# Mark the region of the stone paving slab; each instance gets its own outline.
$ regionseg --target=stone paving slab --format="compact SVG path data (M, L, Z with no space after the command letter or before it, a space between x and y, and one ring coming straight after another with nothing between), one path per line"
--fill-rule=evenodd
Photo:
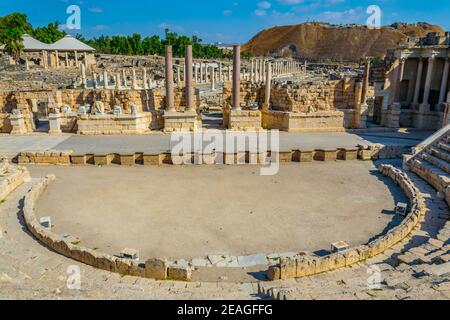
M154 133L148 135L124 136L92 136L64 135L60 136L38 135L15 136L9 135L0 135L0 156L5 155L9 157L14 157L21 151L73 150L75 154L100 154L117 153L128 154L139 152L151 154L155 153L166 152L170 150L170 135L161 133ZM280 151L299 149L303 150L349 148L355 148L360 145L382 144L386 145L412 147L418 144L432 133L428 131L412 131L407 133L397 132L364 133L360 134L352 133L292 133L280 132Z

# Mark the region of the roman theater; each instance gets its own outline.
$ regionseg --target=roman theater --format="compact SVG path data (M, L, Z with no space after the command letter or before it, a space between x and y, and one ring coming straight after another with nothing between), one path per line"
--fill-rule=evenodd
M380 60L366 57L358 64L312 62L294 57L241 55L241 45L232 46L232 59L214 60L193 58L192 45L186 45L184 58L174 57L172 45L165 45L165 56L122 56L96 53L93 48L69 35L53 44L45 44L28 35L23 36L24 49L18 64L5 51L0 53L0 239L0 293L1 297L39 298L184 299L450 299L450 245L450 113L450 35L429 34L424 38L407 38ZM81 271L81 290L70 290L66 284L74 267ZM190 140L187 147L175 152L176 137ZM245 139L242 149L234 148L235 139ZM196 139L203 139L203 148L195 148ZM251 138L259 141L251 148ZM273 174L262 174L275 167Z

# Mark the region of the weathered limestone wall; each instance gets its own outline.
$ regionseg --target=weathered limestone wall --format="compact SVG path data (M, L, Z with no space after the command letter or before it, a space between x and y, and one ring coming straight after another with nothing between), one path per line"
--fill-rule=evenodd
M80 115L77 122L77 133L85 135L115 135L139 134L148 133L150 130L152 119L152 113L148 112L144 112L146 113L114 115L109 114L101 115Z
M255 83L241 81L240 94L241 107L249 107L252 103L256 103L260 106L264 103L264 88L262 85ZM232 86L231 82L224 82L223 87L223 101L225 109L231 109Z
M131 106L134 105L137 107L137 111L140 112L148 110L150 96L149 90L93 90L89 89L83 90L75 90L67 89L58 91L54 90L21 91L13 92L0 92L0 113L10 113L15 108L20 109L23 113L32 108L32 101L47 103L49 98L53 99L60 110L62 106L69 106L74 112L82 105L89 104L94 105L94 98L104 103L106 112L112 111L116 105L121 106L124 112L131 112Z
M8 114L4 113L0 113L0 133L7 133L11 132L12 129L10 121L8 117Z
M262 130L262 116L261 111L257 110L224 110L224 123L227 129L234 130L251 131L258 130Z
M411 211L399 226L391 230L385 235L378 238L365 245L350 249L342 253L335 253L323 257L311 258L306 257L297 259L281 259L279 264L269 268L267 275L270 280L281 280L293 278L300 278L331 271L350 266L359 262L375 257L405 239L420 222L427 210L424 197L408 177L405 173L391 166L383 165L380 168L381 173L393 179L403 190L410 200L411 204Z
M149 90L149 96L150 94L149 106L150 110L160 110L165 109L166 102L165 101L165 94L163 93L164 89L158 88ZM185 88L175 87L174 90L174 105L177 112L181 112L185 110L186 105ZM199 109L201 104L200 93L197 88L194 95L194 102L196 106L196 109Z
M53 111L49 109L49 99L52 106L57 108L60 112L62 132L74 132L81 131L86 132L102 131L104 135L110 132L116 134L129 132L138 133L147 132L147 129L158 130L163 127L162 115L154 110L164 109L164 97L159 89L141 90L104 90L100 89L94 90L40 90L34 91L0 92L0 133L9 133L13 130L9 117L14 109L19 109L24 118L25 128L25 133L32 133L35 129L34 119L38 116L38 105L42 104L49 114ZM83 129L79 129L77 120L80 116L76 113L81 105L94 105L94 101L99 101L103 103L107 119L99 120L97 116L88 116L92 123L82 122ZM133 104L138 114L144 113L143 119L128 123L122 118L130 114ZM177 90L176 97L177 109L184 110L181 106L184 102L184 95L181 90ZM124 115L113 118L113 110L116 105L120 106ZM62 106L69 106L72 111L62 112ZM196 100L199 106L200 99L197 91ZM100 129L96 130L91 126L100 125Z
M4 161L0 161L0 203L12 192L18 187L25 182L30 180L30 176L28 171L26 168L13 165L9 164L8 162L3 160Z
M277 129L290 132L337 132L344 131L344 114L339 111L320 112L308 113L298 113L278 111L262 111L262 118L263 128L268 129Z
M276 84L272 86L271 97L272 109L280 111L306 113L322 111L332 111L340 109L353 109L355 106L355 84L354 80L328 80L321 82L308 82L293 84Z

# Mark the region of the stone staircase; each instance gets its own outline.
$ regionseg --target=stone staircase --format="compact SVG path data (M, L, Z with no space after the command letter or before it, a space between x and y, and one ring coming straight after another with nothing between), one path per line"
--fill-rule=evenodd
M434 187L439 192L438 196L445 199L448 205L450 202L450 126L446 126L443 130L439 131L438 134L433 135L429 141L419 146L414 155L406 158L404 165L405 169L412 171Z

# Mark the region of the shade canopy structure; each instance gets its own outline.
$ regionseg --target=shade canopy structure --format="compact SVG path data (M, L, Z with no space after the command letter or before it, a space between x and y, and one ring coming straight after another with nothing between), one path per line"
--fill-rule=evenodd
M51 50L49 44L46 44L40 41L35 39L29 35L25 33L22 37L23 41L24 51L36 51ZM4 50L5 46L6 45L2 45L1 47L0 45L0 50Z
M24 34L22 38L24 47L23 51L27 52L38 51L68 51L89 52L93 52L96 50L75 38L69 35L67 35L63 38L56 42L52 44L47 44L35 39L28 34ZM0 50L4 50L5 45L0 46Z
M69 35L66 35L65 37L54 43L50 45L49 46L49 50L56 51L68 51L89 52L93 52L96 50L75 38Z

